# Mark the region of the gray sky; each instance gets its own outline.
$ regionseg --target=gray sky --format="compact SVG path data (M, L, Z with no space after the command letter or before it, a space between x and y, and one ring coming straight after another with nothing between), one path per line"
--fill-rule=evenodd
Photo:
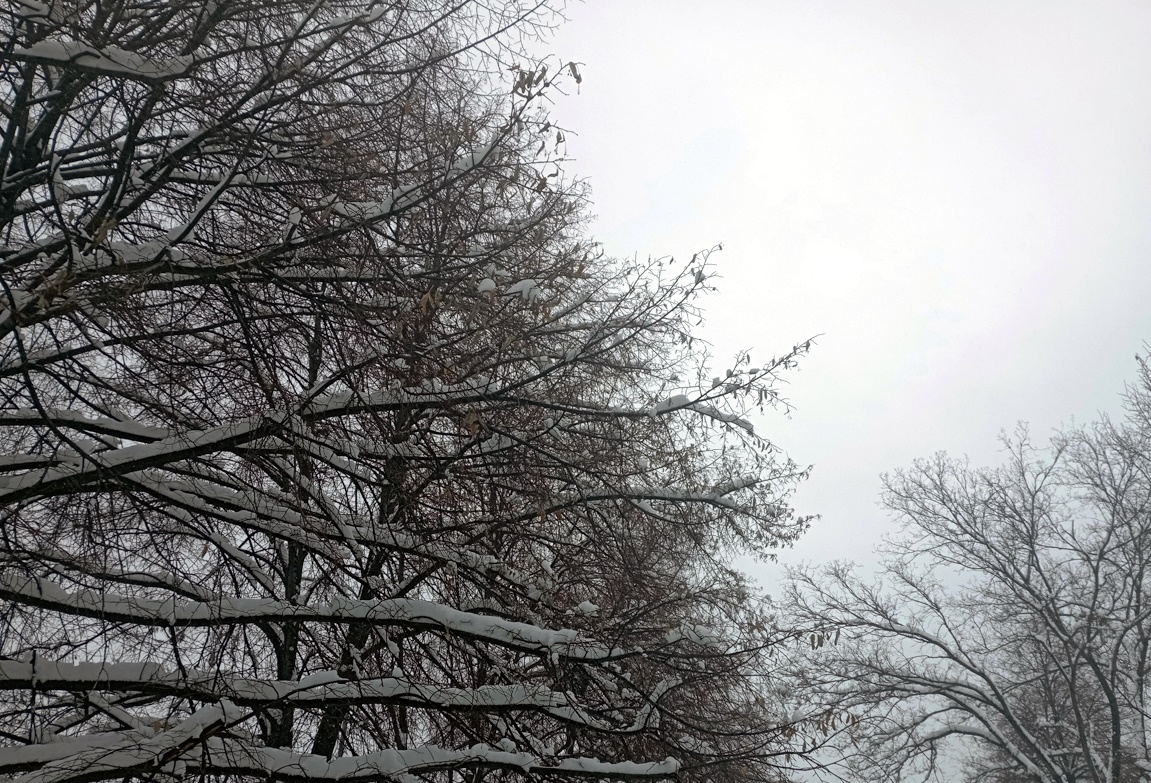
M550 49L565 60L584 62L582 93L559 101L553 114L577 134L568 138L574 173L591 178L598 221L594 231L613 255L685 255L722 241L720 292L708 300L707 336L721 360L741 347L764 359L814 335L824 335L786 392L797 408L791 421L769 416L758 428L816 471L796 497L797 509L824 517L784 560L871 559L871 549L892 526L876 503L880 474L942 449L987 465L998 460L997 432L1027 419L1038 439L1073 418L1082 422L1121 408L1118 393L1135 372L1134 355L1151 334L1151 4L1146 2L854 1L763 2L651 0L591 0L574 5ZM770 585L778 571L767 566L757 573Z

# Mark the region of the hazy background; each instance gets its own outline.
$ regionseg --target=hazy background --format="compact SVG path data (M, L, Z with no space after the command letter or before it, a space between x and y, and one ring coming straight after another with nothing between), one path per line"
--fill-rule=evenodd
M824 335L785 391L797 408L791 420L768 416L756 426L815 472L796 497L798 511L824 517L783 560L867 559L891 523L876 503L880 474L942 449L986 465L999 461L998 431L1027 419L1037 440L1064 423L1119 412L1122 384L1135 376L1134 355L1151 336L1151 4L1144 2L815 1L791 2L591 0L569 6L569 20L549 47L561 58L583 62L581 94L558 100L554 115L568 129L572 171L591 180L598 217L595 232L611 254L684 255L722 241L720 293L710 297L704 336L714 343L718 361L747 346L762 360L814 335ZM770 588L779 570L766 565L756 572Z

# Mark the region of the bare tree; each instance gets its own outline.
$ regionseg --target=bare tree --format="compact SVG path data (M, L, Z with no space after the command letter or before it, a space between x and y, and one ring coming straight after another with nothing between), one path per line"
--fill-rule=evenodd
M790 598L812 631L839 643L818 645L804 678L807 697L851 715L842 750L855 769L878 779L898 779L962 769L971 780L1116 783L1143 780L1148 770L1148 648L1151 632L1151 375L1144 364L1140 384L1128 390L1128 417L1122 424L1107 420L1062 434L1044 452L1032 446L1025 427L1003 440L1009 459L1001 468L977 470L941 455L886 478L886 505L906 523L881 579L867 582L844 564L797 574Z
M400 2L18 0L4 12L0 354L0 593L6 601L0 641L0 772L43 782L212 775L271 779L702 778L739 781L777 775L792 751L786 720L763 692L779 633L727 556L791 541L805 526L786 505L800 470L753 431L744 414L779 402L775 382L807 345L753 368L747 355L712 381L691 330L710 272L708 256L626 265L604 258L584 235L583 190L561 171L563 136L541 109L549 94L580 79L578 64L533 60L521 43L555 22L546 3Z

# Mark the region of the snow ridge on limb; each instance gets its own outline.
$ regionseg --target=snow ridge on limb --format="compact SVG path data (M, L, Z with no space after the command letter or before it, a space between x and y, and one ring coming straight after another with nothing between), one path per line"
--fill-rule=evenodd
M61 41L45 40L26 47L15 46L8 55L14 60L57 65L69 65L105 75L124 77L149 82L160 82L184 75L195 61L192 56L177 56L161 61L114 46L97 48L79 41Z
M161 732L119 732L104 736L71 738L67 742L0 749L0 771L12 773L26 769L34 770L16 779L24 783L56 783L60 781L93 781L120 777L138 771L157 771L190 750L204 746L212 736L243 715L235 706L226 701L216 705L203 707L173 727Z
M67 662L38 659L29 662L0 661L0 690L36 689L41 692L54 691L124 692L190 698L211 703L227 701L242 707L262 709L274 706L322 707L327 704L393 704L440 710L540 711L568 723L593 727L600 731L622 733L638 731L654 706L646 701L631 727L595 718L567 694L536 685L488 685L470 689L447 687L441 684L414 682L405 678L346 679L334 671L314 672L297 681L259 680L191 670L170 670L156 663Z
M224 710L206 707L175 728L152 737L142 732L119 732L111 737L83 738L24 752L0 750L0 773L9 773L39 765L36 770L16 779L20 783L56 783L63 780L89 782L165 772L182 774L231 774L286 781L383 781L446 770L505 769L528 774L631 780L658 780L674 777L680 765L673 759L656 762L605 762L589 757L560 758L549 762L530 754L506 752L479 745L462 751L430 746L411 749L392 749L363 755L334 758L252 746L230 739L210 736L224 724Z
M328 604L310 606L269 599L246 599L221 596L215 601L149 600L93 591L70 593L53 581L38 577L24 578L11 574L0 575L0 594L8 600L61 612L147 626L210 627L264 622L279 619L290 619L301 622L368 622L445 631L465 637L527 652L539 652L588 661L605 661L629 655L624 649L579 643L578 631L570 629L553 630L491 616L461 611L438 603L416 599L396 599L360 600L339 598Z
M36 425L73 428L81 432L138 440L159 440L170 435L169 430L132 421L107 417L89 417L79 411L67 410L53 410L44 412L34 409L9 409L0 413L0 426L32 426Z
M330 760L316 755L293 753L267 748L251 749L226 741L215 740L208 743L208 762L205 771L220 773L232 771L284 780L340 780L367 781L390 780L402 775L420 774L447 769L506 769L527 774L632 780L656 780L674 777L679 768L678 762L671 758L656 762L604 762L594 758L557 758L550 764L531 754L500 751L484 746L461 750L452 750L430 746L407 750L389 750L361 756L342 757Z

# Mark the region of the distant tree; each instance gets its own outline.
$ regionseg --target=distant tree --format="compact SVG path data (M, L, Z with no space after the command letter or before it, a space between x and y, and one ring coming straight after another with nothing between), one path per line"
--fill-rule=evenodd
M0 629L0 774L52 781L211 776L280 780L663 778L747 780L778 776L793 752L786 720L762 688L780 636L728 556L789 542L804 529L786 502L802 471L751 430L746 411L779 402L775 382L807 345L754 368L746 355L722 378L706 379L692 328L710 272L708 256L626 265L604 258L584 234L583 190L560 170L563 135L540 108L550 93L580 79L578 65L533 60L521 44L555 21L546 4L265 0L206 2L15 0L3 12L3 134L0 140L0 593L5 601Z
M1033 447L1025 428L1003 441L1010 459L1002 468L978 470L941 455L887 478L885 504L904 520L904 533L890 545L891 557L881 578L870 582L843 564L797 573L791 592L792 607L813 632L838 643L818 645L801 676L805 698L850 715L840 747L850 768L873 779L900 780L961 770L972 781L1055 783L1135 783L1150 773L1148 660L1151 626L1151 374L1143 364L1140 385L1129 389L1126 422L1103 421L1059 435L1045 452Z

